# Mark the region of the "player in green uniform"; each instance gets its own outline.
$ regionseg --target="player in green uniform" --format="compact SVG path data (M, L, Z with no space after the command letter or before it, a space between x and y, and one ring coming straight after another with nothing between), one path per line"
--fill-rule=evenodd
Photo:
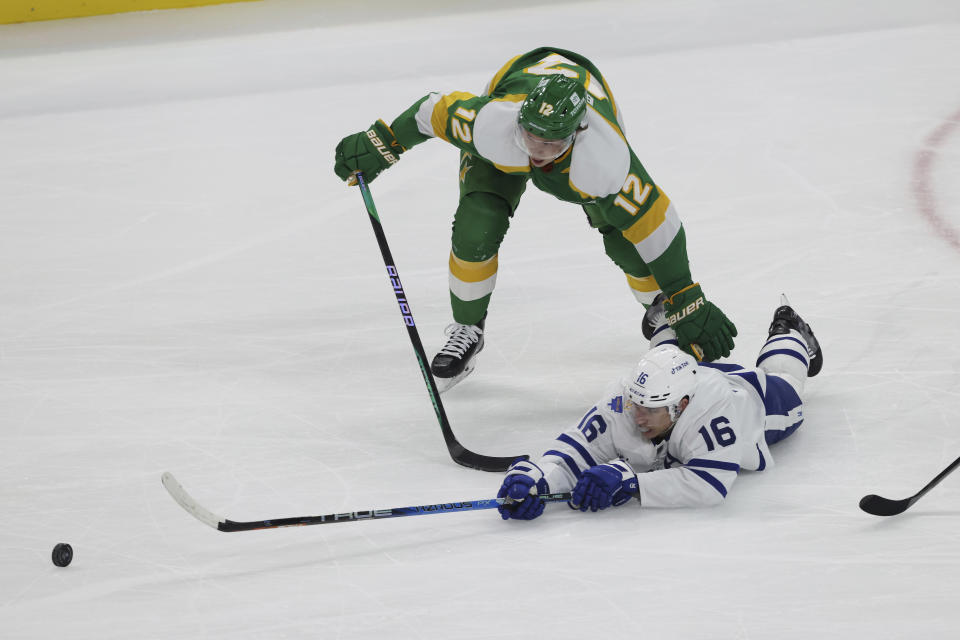
M354 172L362 170L368 182L397 161L402 153L431 138L441 138L461 149L460 198L454 219L449 268L449 281L454 323L447 327L448 342L432 360L431 369L445 390L473 370L475 356L483 346L484 323L498 268L498 250L528 182L563 201L580 205L602 237L606 254L622 269L637 300L649 308L659 294L681 347L700 360L710 361L730 354L737 328L703 293L691 276L683 227L669 199L651 179L626 140L619 109L602 75L588 59L574 52L551 47L540 48L513 58L497 72L481 96L462 92L426 94L389 124L379 119L369 129L343 138L335 150L335 173L349 182Z

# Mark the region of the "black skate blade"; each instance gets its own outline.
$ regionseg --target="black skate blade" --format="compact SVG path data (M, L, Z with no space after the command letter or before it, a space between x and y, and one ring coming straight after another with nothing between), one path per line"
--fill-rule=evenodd
M438 390L441 395L447 392L468 376L475 368L475 363L470 362L461 373L450 378L444 378L434 377Z

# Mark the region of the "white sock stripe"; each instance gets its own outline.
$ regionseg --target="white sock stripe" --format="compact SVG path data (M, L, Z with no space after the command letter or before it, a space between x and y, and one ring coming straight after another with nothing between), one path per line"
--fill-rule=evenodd
M807 345L799 336L792 332L788 335L778 335L768 339L760 350L761 359L766 353L773 351L787 351L798 354L806 361L808 357Z
M802 394L804 384L809 366L809 356L806 343L798 332L793 329L787 334L780 334L769 337L758 355L756 366L766 373L788 379L798 394Z
M791 331L790 334L782 335L784 334L769 337L764 346L777 342L791 341L796 343L802 347L804 351L808 351L808 346L802 336L795 331ZM781 345L782 348L785 345Z

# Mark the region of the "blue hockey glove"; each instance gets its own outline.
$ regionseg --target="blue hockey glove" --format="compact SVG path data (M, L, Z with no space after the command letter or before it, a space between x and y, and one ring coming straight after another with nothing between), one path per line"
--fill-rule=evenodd
M506 500L497 508L503 520L512 519L532 520L542 514L545 504L537 498L540 493L547 494L549 489L542 470L535 464L526 460L517 460L509 468L497 496Z
M624 460L617 460L612 463L594 466L584 471L572 492L570 507L585 512L588 508L593 512L604 509L610 506L620 506L625 503L638 492L638 483L636 474Z

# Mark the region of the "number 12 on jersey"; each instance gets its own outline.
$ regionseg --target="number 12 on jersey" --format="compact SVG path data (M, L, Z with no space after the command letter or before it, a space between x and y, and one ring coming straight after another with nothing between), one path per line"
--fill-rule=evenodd
M472 134L469 123L473 121L476 116L476 110L469 110L459 106L454 113L455 118L451 122L452 135L465 143L472 143Z
M614 205L623 208L632 215L636 215L639 210L647 200L652 190L651 185L647 184L645 185L639 177L632 173L628 175L620 194L618 194L614 201Z

